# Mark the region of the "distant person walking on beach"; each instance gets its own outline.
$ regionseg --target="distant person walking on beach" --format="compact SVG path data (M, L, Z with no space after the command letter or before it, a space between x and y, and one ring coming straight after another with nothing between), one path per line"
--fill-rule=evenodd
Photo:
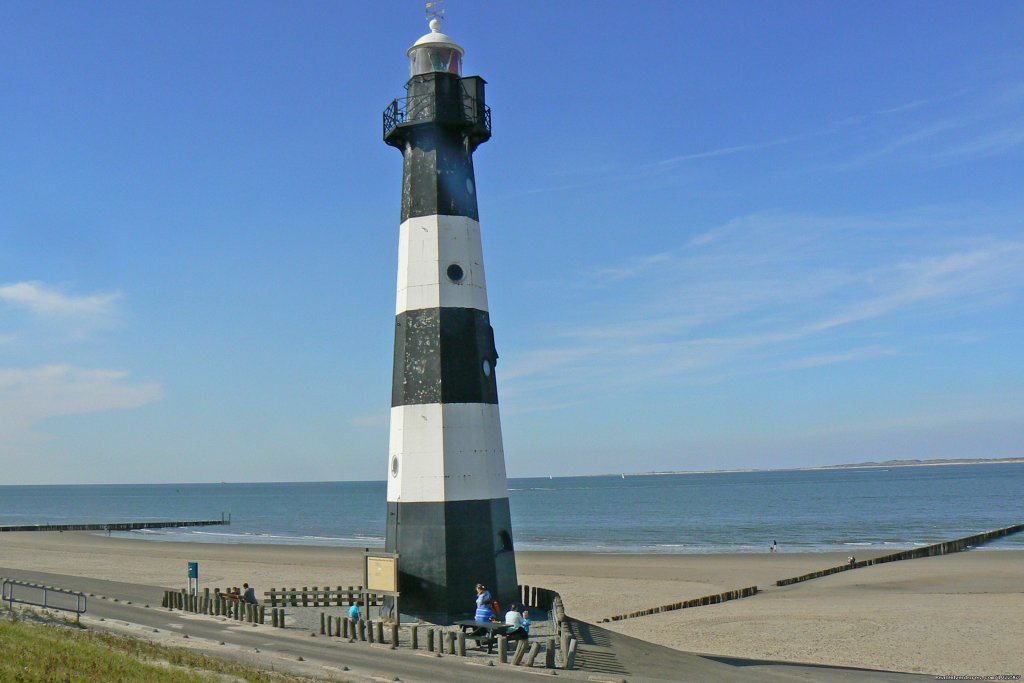
M773 539L773 543L770 547L770 552L774 553L777 552L777 541Z

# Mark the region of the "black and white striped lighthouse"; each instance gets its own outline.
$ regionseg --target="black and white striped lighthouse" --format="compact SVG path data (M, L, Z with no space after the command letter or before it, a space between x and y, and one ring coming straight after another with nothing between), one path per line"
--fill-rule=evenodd
M464 50L440 30L441 22L436 16L430 23L430 31L407 50L412 67L405 98L393 102L384 112L384 141L401 151L404 159L396 307L394 361L388 474L386 551L399 553L400 612L435 623L448 624L473 612L476 583L484 583L504 605L512 600L517 582L496 383L497 354L488 309L472 153L490 138L490 112L485 103L483 78L460 75Z

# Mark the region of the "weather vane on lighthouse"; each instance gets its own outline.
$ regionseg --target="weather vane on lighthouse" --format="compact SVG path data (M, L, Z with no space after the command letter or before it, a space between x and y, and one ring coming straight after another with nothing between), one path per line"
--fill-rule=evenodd
M444 0L433 0L425 3L426 13L427 20L431 20L435 19L444 21L445 12Z
M441 30L442 2L426 2L430 30L409 48L410 74L404 98L393 101L383 114L383 141L401 151L403 163L387 496L386 552L397 555L401 614L445 625L473 613L477 583L484 584L503 605L511 602L518 588L496 382L497 353L489 314L472 153L491 137L490 110L485 103L483 78L462 75L463 48Z

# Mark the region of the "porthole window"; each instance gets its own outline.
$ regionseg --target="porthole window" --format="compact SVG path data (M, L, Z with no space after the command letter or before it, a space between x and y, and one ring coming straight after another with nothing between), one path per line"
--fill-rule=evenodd
M399 460L397 455L392 457L391 464L391 473L392 477L397 477L399 470Z
M482 363L482 367L483 373L486 377L490 377L492 370L491 362L485 358Z
M452 282L459 283L464 279L465 273L461 266L453 263L454 264L449 265L446 271L447 276Z
M466 187L469 194L472 195L474 192L474 184L472 179L467 177L466 182Z

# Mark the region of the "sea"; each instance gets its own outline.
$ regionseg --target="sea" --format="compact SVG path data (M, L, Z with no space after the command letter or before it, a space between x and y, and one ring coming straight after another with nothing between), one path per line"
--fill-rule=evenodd
M1024 522L1024 463L926 466L564 477L509 479L509 491L515 547L520 550L589 551L611 553L713 553L764 552L775 541L781 552L815 552L913 548ZM386 482L216 483L130 485L62 485L0 486L0 524L97 523L120 521L215 519L230 515L230 525L122 532L114 535L147 540L228 543L262 543L379 548L385 543ZM991 550L1024 549L1024 533L1009 536L984 547Z

